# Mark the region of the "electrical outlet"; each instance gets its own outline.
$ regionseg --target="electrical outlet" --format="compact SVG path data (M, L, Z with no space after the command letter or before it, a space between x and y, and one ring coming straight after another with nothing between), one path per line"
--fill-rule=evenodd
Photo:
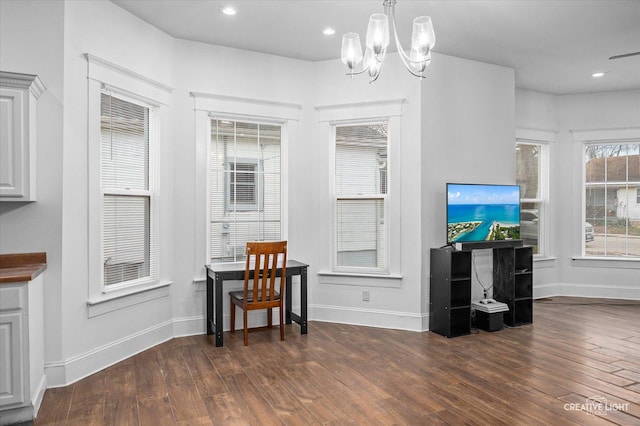
M362 291L362 300L366 302L369 302L370 298L370 292L368 291Z

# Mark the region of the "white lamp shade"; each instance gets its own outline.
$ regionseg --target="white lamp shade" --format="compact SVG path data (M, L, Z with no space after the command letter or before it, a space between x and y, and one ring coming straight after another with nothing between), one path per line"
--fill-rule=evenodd
M425 54L432 49L435 45L436 40L431 18L428 16L421 16L414 19L411 47L412 50L420 50L425 52Z
M362 48L360 43L360 39L358 34L352 32L344 34L342 41L342 45L341 56L342 62L352 68L357 64L362 61L363 57Z
M366 44L368 48L372 49L375 54L379 55L382 51L386 49L389 44L389 30L388 17L384 14L373 14L370 18L366 38Z

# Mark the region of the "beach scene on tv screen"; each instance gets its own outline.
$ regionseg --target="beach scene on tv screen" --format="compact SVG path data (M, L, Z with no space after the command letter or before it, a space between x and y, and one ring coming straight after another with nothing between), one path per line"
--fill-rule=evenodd
M519 187L510 185L466 185L448 184L448 205L447 210L448 234L447 239L448 243L459 242L486 241L516 239L520 239L520 220Z

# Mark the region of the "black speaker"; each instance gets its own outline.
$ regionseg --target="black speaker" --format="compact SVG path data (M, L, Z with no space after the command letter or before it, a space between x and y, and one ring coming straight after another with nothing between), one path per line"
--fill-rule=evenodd
M466 242L454 243L454 248L459 251L469 251L477 249L509 248L510 247L523 247L523 240L494 240L492 241L470 242Z

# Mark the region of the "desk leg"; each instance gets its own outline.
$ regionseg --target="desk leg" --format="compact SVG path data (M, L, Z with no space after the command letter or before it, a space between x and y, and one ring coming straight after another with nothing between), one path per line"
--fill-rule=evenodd
M213 334L213 278L207 272L206 285L206 327L207 335Z
M219 347L223 346L223 305L222 301L223 279L217 274L215 274L215 284L214 282L215 297L215 346Z
M291 316L292 308L292 276L286 276L285 295L285 324L291 324L292 322Z
M300 282L301 292L301 334L307 334L307 268L303 268L301 272L301 284Z

